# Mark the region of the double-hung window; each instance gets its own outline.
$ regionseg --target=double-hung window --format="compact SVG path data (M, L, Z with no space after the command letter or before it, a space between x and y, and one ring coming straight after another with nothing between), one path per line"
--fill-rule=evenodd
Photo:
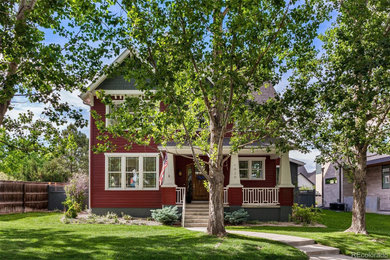
M158 172L159 160L158 154L145 154L125 153L121 154L115 153L105 153L106 165L106 177L105 184L106 190L154 190L158 189Z
M265 180L265 158L263 157L240 157L239 160L239 167L240 177L241 179L254 180Z

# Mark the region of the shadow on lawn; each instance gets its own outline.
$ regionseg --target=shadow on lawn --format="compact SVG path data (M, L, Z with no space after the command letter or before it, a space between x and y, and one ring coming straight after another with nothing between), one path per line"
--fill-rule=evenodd
M262 250L261 245L265 242L269 244L280 245L280 243L257 238L235 235L229 235L229 238L234 239L235 243L241 244L240 248L232 248L235 244L231 243L229 247L223 246L226 240L206 235L194 235L179 229L177 233L167 230L167 234L159 234L140 236L115 235L115 228L110 235L99 235L99 233L87 233L84 231L75 232L71 231L53 230L48 228L36 229L9 229L5 230L0 230L0 259L47 259L62 259L66 258L87 259L95 258L104 259L110 258L121 259L180 259L185 258L204 259L214 258L221 259L230 258L251 259L256 255L256 259L282 259L283 255L279 254L270 250ZM305 259L303 255L297 254L296 250L289 247L283 253L289 252L291 256L289 259ZM99 230L100 225L96 225L95 232Z

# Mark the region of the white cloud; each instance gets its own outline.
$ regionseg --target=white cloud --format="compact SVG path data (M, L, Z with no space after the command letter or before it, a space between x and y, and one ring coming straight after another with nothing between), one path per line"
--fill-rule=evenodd
M18 117L21 113L25 113L29 110L33 112L34 116L34 120L39 119L44 119L42 113L47 105L40 103L32 103L28 101L26 97L18 96L12 99L11 104L13 109L7 112L7 115L14 119ZM82 100L79 97L80 91L69 92L65 91L61 91L60 94L62 102L66 102L70 104L73 108L82 110L82 114L85 120L89 118L89 107L83 104ZM81 131L89 136L89 132L88 127L81 129ZM60 130L66 128L66 126L60 126Z
M306 163L305 166L307 170L308 171L310 172L315 170L316 168L315 158L320 154L319 150L315 149L313 150L312 150L308 153L302 153L298 151L294 150L289 153L290 158L296 159L300 161L302 161Z

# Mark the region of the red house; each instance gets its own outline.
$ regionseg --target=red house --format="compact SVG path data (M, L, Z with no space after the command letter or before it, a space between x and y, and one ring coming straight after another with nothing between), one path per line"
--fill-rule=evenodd
M208 193L203 184L203 176L197 172L192 160L181 155L192 155L188 146L179 148L173 143L165 147L155 144L148 146L133 145L131 152L120 147L115 153L94 154L91 148L97 144L98 131L95 125L95 120L90 116L90 187L89 194L91 211L97 214L104 214L108 211L128 214L138 217L150 216L150 210L172 205L177 205L184 213L185 218L184 225L206 225L208 206ZM225 182L224 195L225 211L231 211L243 208L248 211L251 219L274 221L287 221L290 213L294 198L293 192L295 187L292 182L290 167L289 153L279 154L273 151L269 152L265 149L241 149L238 154L233 154L224 167ZM81 95L82 101L104 118L106 113L110 111L95 95L97 90L102 89L108 94L112 95L116 102L120 103L126 95L138 95L142 93L134 87L134 83L126 81L122 76L109 77L103 76L89 87L89 91ZM159 185L159 175L162 164L159 151L168 151L176 154L167 153L168 163L162 185ZM276 92L271 87L263 92L264 98L268 98ZM115 63L121 63L130 53L126 51L116 59ZM127 142L123 139L119 138L112 141L122 147ZM230 152L228 144L225 148L226 155ZM107 119L106 124L112 123ZM226 138L227 145L230 140Z

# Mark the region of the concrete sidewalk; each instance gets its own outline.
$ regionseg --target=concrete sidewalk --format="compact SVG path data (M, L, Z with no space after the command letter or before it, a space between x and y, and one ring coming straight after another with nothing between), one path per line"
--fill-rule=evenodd
M228 233L242 235L267 239L284 243L292 246L300 250L310 257L310 259L317 260L323 260L352 259L359 260L359 258L354 258L349 256L341 255L339 249L337 248L315 244L315 241L311 239L293 236L287 235L275 234L269 233L255 232L232 230L227 230ZM195 227L186 229L193 231L205 232L208 230L203 227Z

